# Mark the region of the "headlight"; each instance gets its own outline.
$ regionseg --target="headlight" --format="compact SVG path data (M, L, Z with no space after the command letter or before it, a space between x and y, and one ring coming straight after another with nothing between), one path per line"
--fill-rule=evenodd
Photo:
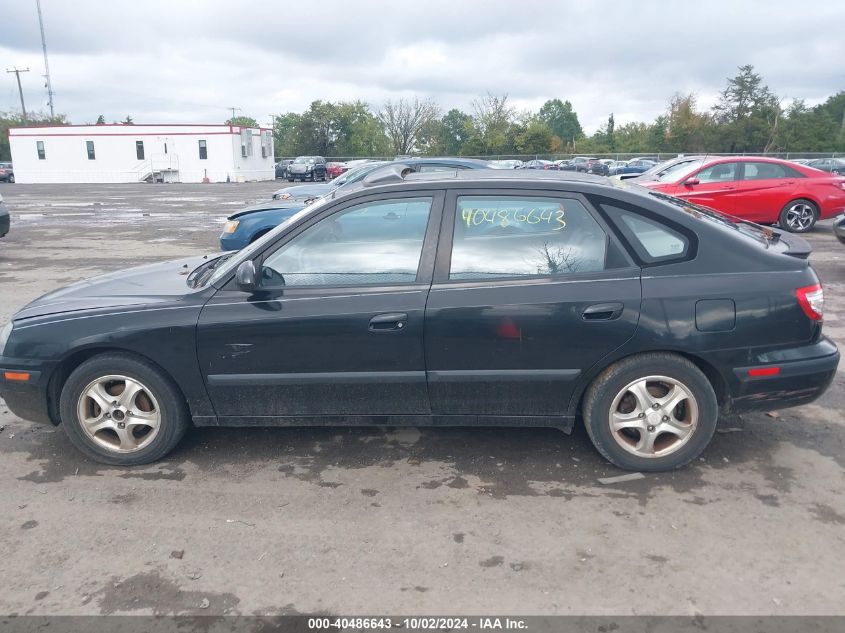
M10 320L0 331L0 355L2 355L7 342L13 328L13 324Z
M223 232L228 234L234 233L237 228L239 224L239 220L230 220L225 224Z

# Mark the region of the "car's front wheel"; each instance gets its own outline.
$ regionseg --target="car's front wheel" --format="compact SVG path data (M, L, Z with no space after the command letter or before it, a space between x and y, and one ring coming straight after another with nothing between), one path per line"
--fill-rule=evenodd
M613 464L623 469L646 471L665 471L681 467L700 455L713 436L718 418L718 405L714 390L706 376L690 361L677 355L661 353L648 353L625 359L609 367L597 377L587 391L583 405L583 416L586 429L596 449Z
M102 463L124 466L146 464L162 458L174 448L189 426L189 415L182 395L171 379L160 369L145 359L122 353L108 353L90 358L71 373L61 391L60 410L62 425L71 442L85 455Z
M812 201L804 199L797 199L786 204L779 215L779 225L787 231L795 233L802 233L809 232L814 226L819 216L819 212L817 207Z

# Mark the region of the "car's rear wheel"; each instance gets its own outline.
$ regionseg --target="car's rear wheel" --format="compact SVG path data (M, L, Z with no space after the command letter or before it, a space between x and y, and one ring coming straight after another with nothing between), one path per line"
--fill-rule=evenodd
M679 468L699 456L712 438L718 418L718 405L714 390L706 376L690 361L674 354L648 353L622 360L605 370L588 389L583 404L583 415L586 429L596 449L613 464L623 469L646 471L663 471Z
M124 466L138 465L153 462L163 457L173 449L184 434L189 424L189 415L183 397L171 379L152 363L132 355L120 353L107 353L87 360L70 374L62 390L60 400L60 410L62 425L71 442L85 455L102 463Z
M15 183L15 179L14 175L10 175L8 181L10 183Z
M790 232L797 233L802 233L809 232L814 226L819 216L819 212L817 207L812 201L804 199L792 200L784 206L779 216L779 226Z

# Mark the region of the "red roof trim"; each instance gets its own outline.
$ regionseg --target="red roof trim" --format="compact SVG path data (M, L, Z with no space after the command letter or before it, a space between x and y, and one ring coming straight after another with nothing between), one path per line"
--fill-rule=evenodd
M133 128L141 128L158 127L162 128L171 127L182 127L227 128L231 133L234 127L244 127L221 124L139 124L107 123L105 124L78 124L56 125L45 124L9 127L9 133L13 130L20 130L52 128L101 128L108 127ZM256 128L247 128L250 129L257 129L261 131L272 131L272 129L260 126Z
M14 126L14 129L53 127L102 127L115 126L126 127L130 126L143 127L201 127L233 127L227 124L197 123L184 124L161 123L134 123L130 124L120 123L106 123L102 124L40 124L34 125ZM270 129L268 128L262 128L258 127L262 129Z
M230 135L238 136L239 134L235 132L201 132L196 132L147 133L117 133L95 134L77 133L61 134L57 133L27 134L15 134L15 138L74 137L83 137L92 138L116 136L124 136L139 137L144 136L167 137L178 136L182 135L197 136Z

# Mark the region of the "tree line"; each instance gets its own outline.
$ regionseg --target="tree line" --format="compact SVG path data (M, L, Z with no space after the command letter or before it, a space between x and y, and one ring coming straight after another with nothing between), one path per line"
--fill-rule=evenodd
M752 65L744 65L726 83L715 106L708 111L699 107L694 93L673 95L664 112L650 122L633 122L616 126L613 112L595 133L586 135L570 100L550 99L536 112L520 110L513 106L507 95L488 94L471 101L469 112L454 108L444 112L432 98L394 98L375 108L362 101L314 101L306 111L274 115L273 124L276 157L315 155L342 157L388 157L407 154L461 156L587 154L699 153L845 152L845 89L836 93L820 104L809 108L801 98L788 102L771 91ZM10 160L7 127L23 124L19 113L0 113L0 160ZM27 113L30 123L68 123L62 114L52 120L42 114ZM257 120L246 115L227 120L227 125L258 126ZM131 116L122 123L132 124Z

